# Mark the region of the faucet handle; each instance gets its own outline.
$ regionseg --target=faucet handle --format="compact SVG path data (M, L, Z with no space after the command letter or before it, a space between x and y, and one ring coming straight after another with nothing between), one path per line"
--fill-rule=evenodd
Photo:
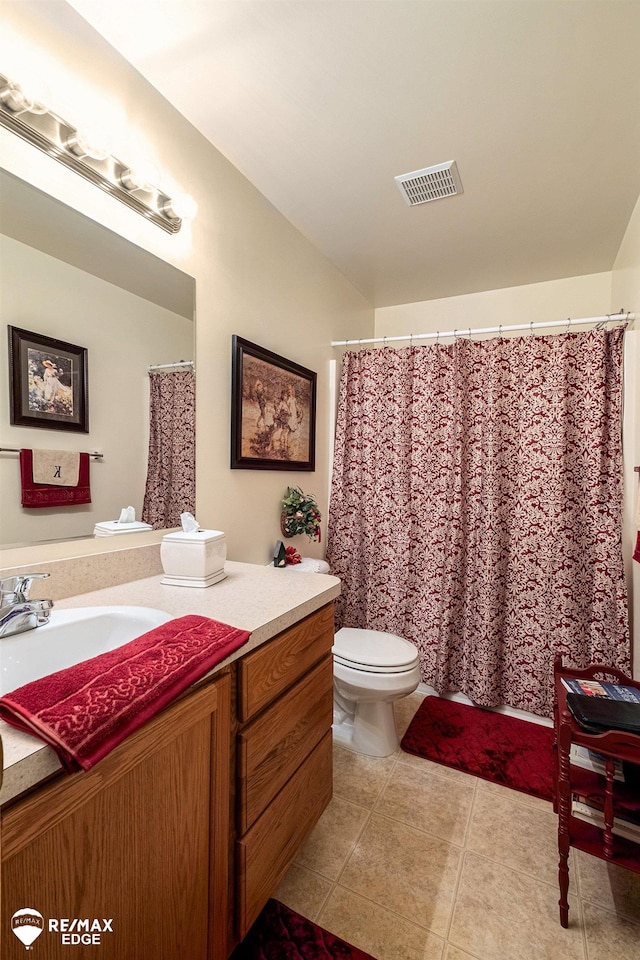
M31 574L19 575L0 580L0 604L22 602L29 599L29 594L33 581L50 577L50 573L33 573Z

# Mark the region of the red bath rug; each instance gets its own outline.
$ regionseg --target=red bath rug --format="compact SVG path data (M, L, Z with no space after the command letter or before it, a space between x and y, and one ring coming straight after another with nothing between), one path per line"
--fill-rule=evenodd
M291 910L277 900L269 900L244 940L237 946L230 960L295 960L374 960L371 956L354 947Z
M553 800L553 761L552 754L553 732L550 727L429 695L421 704L401 742L401 748L407 752L479 777L546 800Z

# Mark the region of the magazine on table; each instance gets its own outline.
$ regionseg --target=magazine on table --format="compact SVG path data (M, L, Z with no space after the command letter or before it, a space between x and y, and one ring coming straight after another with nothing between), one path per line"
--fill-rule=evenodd
M567 677L561 677L562 683L569 692L588 696L599 697L640 704L640 690L634 687L607 682Z
M606 773L606 769L605 765L607 757L601 753L591 750L586 747L572 743L570 750L570 762L574 765L604 776ZM625 779L623 764L621 760L615 758L614 765L614 779L624 783Z

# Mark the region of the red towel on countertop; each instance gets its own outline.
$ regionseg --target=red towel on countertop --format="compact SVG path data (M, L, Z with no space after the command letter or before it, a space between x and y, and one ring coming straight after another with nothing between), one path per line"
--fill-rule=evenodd
M16 728L41 738L55 750L67 772L90 768L192 684L247 641L251 633L202 616L188 615L168 622L151 630L125 645L27 684L0 698L0 718Z
M22 497L21 503L23 507L33 508L67 506L91 503L89 471L89 453L79 453L79 471L78 484L74 487L34 483L33 476L32 449L21 449L19 453Z

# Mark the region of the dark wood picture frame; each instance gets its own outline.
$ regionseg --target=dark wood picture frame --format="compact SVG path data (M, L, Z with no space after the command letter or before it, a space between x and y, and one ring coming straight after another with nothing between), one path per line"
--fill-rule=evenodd
M231 464L231 469L255 469L313 471L315 467L315 442L317 374L260 346L234 335L232 341Z
M88 352L86 348L24 329L8 326L9 342L10 401L10 423L17 426L26 426L88 433Z

